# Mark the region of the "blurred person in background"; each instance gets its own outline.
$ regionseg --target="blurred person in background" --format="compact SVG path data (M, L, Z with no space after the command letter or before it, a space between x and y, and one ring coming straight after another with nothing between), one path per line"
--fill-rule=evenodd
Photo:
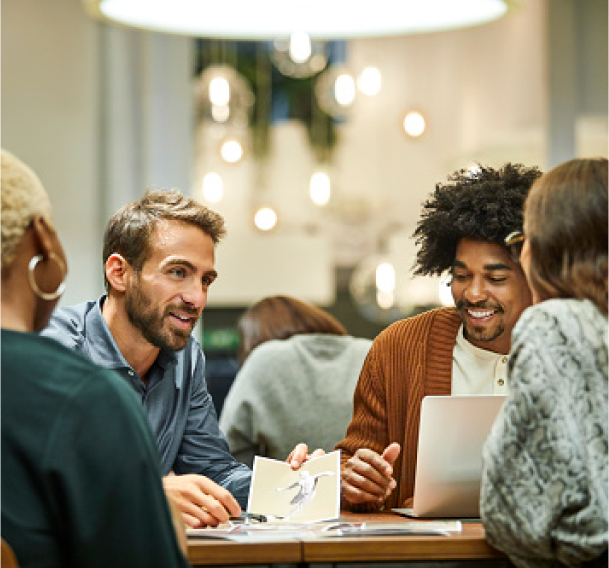
M220 418L220 426L227 438L231 451L236 458L252 466L255 454L281 460L301 438L309 447L331 450L343 436L352 414L352 395L364 361L372 342L367 339L352 337L338 320L322 309L289 296L271 296L261 300L245 312L238 322L240 344L238 356L241 367L227 395Z
M157 448L145 416L132 390L114 372L95 366L89 359L37 334L45 326L64 289L67 266L66 256L52 223L50 201L37 176L14 156L2 149L1 162L2 308L1 355L1 469L1 533L15 553L20 566L78 567L176 567L188 565L180 549L162 484ZM185 550L184 527L178 512L176 525Z
M535 182L527 198L524 211L524 232L509 239L529 281L535 305L525 311L514 329L512 356L509 367L509 395L485 445L480 509L487 537L492 545L508 554L512 562L520 568L607 566L608 506L608 274L608 163L606 159L576 159L558 166Z

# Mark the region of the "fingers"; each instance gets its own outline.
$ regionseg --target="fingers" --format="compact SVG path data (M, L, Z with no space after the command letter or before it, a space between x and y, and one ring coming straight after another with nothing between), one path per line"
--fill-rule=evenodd
M229 516L233 516L238 517L241 513L241 507L231 493L208 478L203 476L196 476L201 490L208 495L214 497L224 508L228 512Z
M300 443L291 452L286 460L286 462L290 464L292 470L296 470L300 468L302 464L311 459L325 455L325 451L322 449L318 449L314 450L311 454L308 454L308 447L305 443Z
M199 475L189 474L190 475L169 476L163 477L163 483L166 493L174 499L180 510L186 523L191 527L208 526L216 526L220 523L227 522L230 516L238 516L241 512L240 506L229 492L208 478Z
M370 449L359 449L346 463L342 471L341 490L343 498L354 504L373 502L382 502L388 497L396 486L396 483L392 476L393 472L392 464L399 453L399 445L392 444L383 452L383 457ZM384 458L385 454L390 458L391 463Z
M287 459L287 461L290 465L293 470L300 468L302 464L306 461L307 457L308 450L308 446L303 443L299 443L290 454Z
M389 445L383 452L382 458L386 460L392 467L399 454L401 449L399 444L394 442Z

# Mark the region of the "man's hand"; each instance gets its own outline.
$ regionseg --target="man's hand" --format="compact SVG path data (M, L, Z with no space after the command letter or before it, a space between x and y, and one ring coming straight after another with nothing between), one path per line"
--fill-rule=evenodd
M299 469L302 465L304 463L310 459L324 455L325 455L325 451L322 449L317 449L310 454L308 454L308 447L305 443L301 443L296 445L286 460L290 465L293 470Z
M240 516L241 508L230 492L218 485L210 479L204 476L195 474L177 475L171 474L163 477L163 484L166 494L178 507L186 524L191 527L196 528L206 526L216 526L220 523L228 521L230 516Z
M346 463L342 471L341 486L341 492L344 499L352 504L359 504L375 502L379 503L385 500L396 486L396 482L393 478L393 465L400 452L400 445L392 442L380 455L372 450L360 448Z

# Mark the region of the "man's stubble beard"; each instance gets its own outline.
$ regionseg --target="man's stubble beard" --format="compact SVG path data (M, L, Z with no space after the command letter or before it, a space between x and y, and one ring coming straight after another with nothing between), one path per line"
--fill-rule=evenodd
M166 308L163 314L160 314L148 297L141 289L141 287L136 285L126 292L125 301L125 307L127 316L131 324L140 331L143 337L151 344L159 348L172 351L178 351L184 348L188 342L191 331L185 331L177 329L170 331L163 331L164 322L169 313L170 305Z
M503 315L504 312L501 306L489 306L482 304L477 306L470 304L463 300L461 300L456 303L456 307L461 317L464 327L464 337L470 341L490 342L493 341L502 335L505 331L505 325L503 322L499 322L495 328L489 329L482 327L471 326L466 322L465 311L466 308L482 309L490 309L497 310L496 315Z

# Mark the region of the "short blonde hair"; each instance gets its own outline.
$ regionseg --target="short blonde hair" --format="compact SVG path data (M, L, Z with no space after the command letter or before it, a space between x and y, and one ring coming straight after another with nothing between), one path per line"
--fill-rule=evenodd
M50 223L51 219L51 207L49 199L38 177L31 169L10 153L2 148L1 153L1 264L2 271L11 266L15 259L17 249L29 224L36 215L43 215Z

